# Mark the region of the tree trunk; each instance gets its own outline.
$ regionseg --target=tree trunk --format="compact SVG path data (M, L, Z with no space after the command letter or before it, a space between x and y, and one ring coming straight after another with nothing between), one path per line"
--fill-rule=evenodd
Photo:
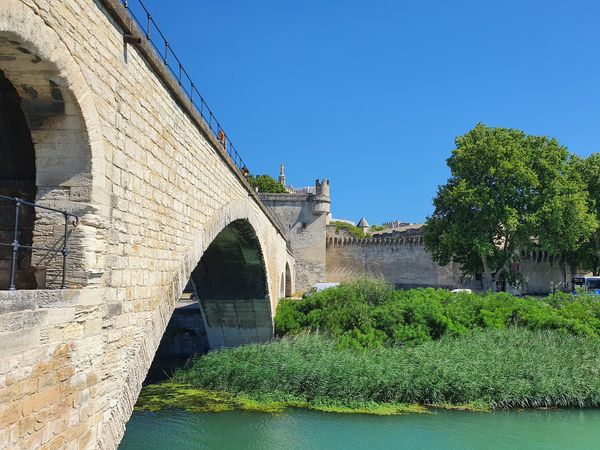
M481 258L483 267L482 280L482 287L484 292L492 291L492 287L494 286L495 282L495 278L492 274L487 261L487 255L482 255Z
M566 288L566 261L564 257L562 256L561 255L560 265L561 265L562 285L562 290L564 291Z

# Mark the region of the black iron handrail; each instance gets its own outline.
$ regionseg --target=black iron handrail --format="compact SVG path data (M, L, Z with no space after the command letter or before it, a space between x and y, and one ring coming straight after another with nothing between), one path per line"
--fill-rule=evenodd
M145 4L140 0L121 0L123 5L162 61L188 97L190 101L215 137L224 148L227 153L239 170L247 173L247 167L228 136L199 91L164 35L159 28ZM136 3L141 7L146 16L143 20L137 17L131 7L130 3ZM158 41L153 37L159 35Z
M12 197L0 195L0 200L11 201L15 203L15 212L13 234L13 241L9 243L0 242L0 246L10 246L12 249L9 290L16 290L16 280L17 258L18 252L22 249L41 251L52 253L60 253L63 255L62 274L61 289L66 289L66 278L67 258L69 253L68 240L68 236L69 218L74 219L72 224L75 228L79 222L79 217L63 210L60 210L30 202L17 197ZM22 206L37 208L61 214L64 218L64 233L62 243L62 248L37 247L32 245L24 245L19 242L19 231L20 211Z

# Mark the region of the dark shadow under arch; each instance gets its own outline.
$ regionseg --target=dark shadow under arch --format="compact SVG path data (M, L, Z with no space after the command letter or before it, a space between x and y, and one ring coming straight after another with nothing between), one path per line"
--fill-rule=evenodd
M36 191L36 179L35 152L30 130L21 106L21 98L13 84L7 79L4 73L0 69L0 195L20 198L30 202L35 201ZM34 270L31 266L31 252L23 251L18 254L17 262L16 283L17 289L33 289L37 287ZM14 237L15 206L13 202L0 198L0 242L5 244L13 241ZM29 246L33 244L33 226L35 218L35 211L31 208L20 208L19 225L17 238L22 245ZM9 279L11 255L11 248L3 244L0 248L0 289L6 289L9 284Z
M240 219L232 222L220 232L206 250L191 276L203 316L210 348L231 347L253 342L264 342L272 337L273 329L265 266L262 250L254 229L247 220Z

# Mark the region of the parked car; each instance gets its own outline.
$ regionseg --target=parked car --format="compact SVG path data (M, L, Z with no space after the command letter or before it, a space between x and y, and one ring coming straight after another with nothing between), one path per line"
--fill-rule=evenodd
M470 293L474 292L470 289L466 288L456 288L458 289L453 289L449 292L454 293Z

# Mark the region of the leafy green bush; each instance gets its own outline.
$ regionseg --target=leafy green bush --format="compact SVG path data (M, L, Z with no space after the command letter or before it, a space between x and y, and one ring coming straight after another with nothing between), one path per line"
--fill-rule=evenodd
M492 407L537 407L541 406L600 407L600 339L549 331L533 331L515 327L501 330L490 329L457 337L447 335L438 340L413 347L378 348L368 352L341 348L328 338L317 334L284 338L267 344L255 344L210 353L193 361L189 368L175 372L174 381L206 389L212 389L280 401L298 400L312 404L342 404L352 406L373 402L382 403L459 404L486 405Z
M471 294L465 293L452 293L447 290L431 288L395 291L392 286L384 281L365 278L322 291L302 300L281 300L275 319L275 329L278 336L297 334L304 331L322 331L334 337L340 347L371 348L383 346L414 345L440 338L445 335L461 336L473 330L494 329L504 329L510 326L524 327L533 330L554 330L571 334L596 337L600 337L600 303L594 297L557 294L544 299L516 297L506 293Z

